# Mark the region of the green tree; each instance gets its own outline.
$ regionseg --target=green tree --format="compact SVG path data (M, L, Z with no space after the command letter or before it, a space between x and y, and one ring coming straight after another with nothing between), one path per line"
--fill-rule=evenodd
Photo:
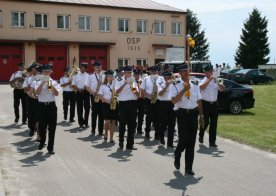
M258 68L258 65L269 63L270 57L266 57L268 56L270 52L267 33L268 33L267 27L268 21L265 17L261 17L261 13L258 9L254 8L251 14L249 14L249 19L247 19L244 23L244 27L242 30L241 40L239 43L238 49L236 50L235 61L237 65L240 64L245 68Z
M187 21L186 25L187 33L190 34L195 41L196 43L194 48L191 48L190 53L191 60L196 60L201 61L208 60L209 58L208 51L209 53L209 43L207 42L207 38L205 38L205 32L203 29L202 31L200 30L201 26L201 24L198 19L196 14L195 14L190 10L188 8L187 13L188 11L187 17Z

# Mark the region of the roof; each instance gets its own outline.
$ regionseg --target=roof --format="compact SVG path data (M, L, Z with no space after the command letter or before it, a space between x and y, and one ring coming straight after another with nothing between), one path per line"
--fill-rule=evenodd
M138 9L151 11L170 12L186 13L186 11L163 4L159 3L149 0L28 0L31 1L49 3L70 4L88 5L92 6L103 7L113 7L117 8L134 9Z

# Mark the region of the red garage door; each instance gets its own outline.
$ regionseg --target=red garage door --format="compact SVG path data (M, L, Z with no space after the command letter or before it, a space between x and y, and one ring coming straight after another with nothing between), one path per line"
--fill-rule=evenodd
M63 69L67 66L67 45L53 45L41 44L37 44L36 47L36 61L41 64L49 64L49 63L53 65L53 73L51 76L53 79L58 80L62 77L63 73Z
M22 56L23 52L22 49L22 45L14 44L0 44L0 81L3 82L9 81L10 78L12 74L13 73L18 70L17 64L21 62L22 62Z
M84 62L88 63L88 72L91 73L93 72L93 63L96 61L98 61L102 63L102 67L104 71L105 70L107 69L107 48L105 47L99 47L84 45L80 45L79 52L79 61L80 63Z

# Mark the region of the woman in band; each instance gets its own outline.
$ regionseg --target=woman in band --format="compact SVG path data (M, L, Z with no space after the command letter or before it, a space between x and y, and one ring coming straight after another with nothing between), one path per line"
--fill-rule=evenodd
M105 72L106 78L105 76L104 82L101 86L99 90L99 95L102 102L102 106L104 122L104 127L105 131L104 136L104 140L107 141L108 135L108 129L110 133L110 143L114 143L113 137L116 127L116 122L118 118L118 109L117 98L115 92L114 78L113 76L114 72L112 70L108 70L110 71Z

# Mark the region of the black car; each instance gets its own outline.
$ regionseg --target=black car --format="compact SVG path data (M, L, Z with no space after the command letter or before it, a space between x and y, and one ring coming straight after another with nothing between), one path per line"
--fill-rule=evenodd
M271 76L267 75L264 73L256 69L243 69L233 74L232 79L234 81L238 83L243 83L253 85L253 84L264 83L272 82L273 80L273 78Z
M252 89L252 88L244 86L235 82L225 79L223 79L225 90L224 92L219 92L218 95L218 106L219 110L227 110L231 112L233 114L237 114L241 113L243 109L249 109L254 107L255 100L254 97L254 93Z
M220 76L221 77L226 79L230 79L231 80L234 73L238 72L239 71L241 70L239 69L233 69L231 70L225 70L221 71Z

